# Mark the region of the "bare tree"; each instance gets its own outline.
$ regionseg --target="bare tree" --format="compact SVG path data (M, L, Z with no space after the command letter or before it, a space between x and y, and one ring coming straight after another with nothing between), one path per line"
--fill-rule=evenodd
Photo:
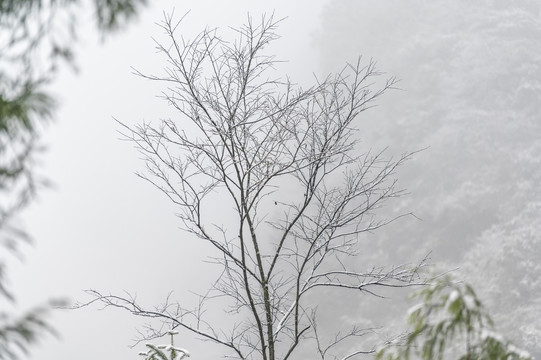
M320 359L349 359L374 350L368 349L339 354L340 344L364 334L366 330L355 327L325 340L318 325L316 293L347 290L376 295L376 287L401 287L423 283L418 271L424 261L417 265L359 270L347 259L359 255L359 234L375 230L393 220L377 218L375 212L386 200L400 196L403 191L396 189L395 171L412 154L407 154L396 160L384 159L382 154L360 153L355 119L396 82L392 79L383 82L380 88L373 90L379 78L374 63L348 65L338 75L321 80L305 91L289 81L267 77L278 61L264 53L265 47L278 37L275 32L278 22L272 17L263 17L259 23L248 18L247 24L235 31L235 41L225 41L216 30L205 30L189 42L176 34L179 24L167 15L161 25L168 35L169 44L157 43L157 48L168 59L164 76L138 75L168 85L162 96L179 112L179 118L162 121L160 125L143 124L132 128L124 124L124 136L135 144L144 158L147 170L139 175L159 189L177 206L184 229L212 245L216 251L213 261L221 267L222 273L207 293L202 295L197 309L187 309L170 300L154 310L141 307L134 297L109 295L92 290L93 302L126 309L137 315L158 319L226 347L231 358L272 360L293 358L301 342L312 343ZM214 302L220 307L226 306L233 320L229 329L219 329L204 317L204 309ZM225 226L212 220L209 215L218 198L221 206L234 208L234 222ZM144 337L148 339L163 335L169 328L150 327Z

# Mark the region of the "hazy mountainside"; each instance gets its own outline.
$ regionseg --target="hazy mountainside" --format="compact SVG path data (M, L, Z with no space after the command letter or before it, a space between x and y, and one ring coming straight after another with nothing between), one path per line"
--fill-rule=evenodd
M398 153L428 147L400 172L400 182L412 193L386 211L412 211L424 221L406 219L381 230L367 242L366 263L397 263L415 260L432 250L432 257L440 269L459 267L466 280L472 282L479 294L490 306L499 329L539 358L541 354L541 320L538 297L541 287L541 115L541 3L534 1L408 1L390 0L375 2L352 0L335 0L330 3L323 16L321 30L315 40L321 51L322 71L329 72L341 65L343 59L353 60L359 55L377 60L381 70L402 79L400 87L406 91L397 91L364 116L361 135L367 147L382 148L389 145L389 151ZM376 313L387 319L404 317L385 309Z
M528 203L523 210L508 220L493 226L483 234L465 257L463 269L469 278L474 281L487 300L487 304L494 313L496 321L502 331L507 331L509 337L529 349L539 357L540 350L541 328L539 320L541 316L541 300L538 296L541 292L541 263L539 259L541 252L541 242L539 238L541 233L541 201Z

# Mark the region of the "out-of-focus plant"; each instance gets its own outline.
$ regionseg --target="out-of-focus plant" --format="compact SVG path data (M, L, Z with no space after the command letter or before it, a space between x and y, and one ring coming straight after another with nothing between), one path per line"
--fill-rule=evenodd
M59 63L63 61L75 66L74 53L77 36L76 21L80 21L87 12L89 3L93 6L97 29L103 34L119 29L134 16L146 0L0 0L0 243L13 250L26 235L20 228L13 225L13 218L18 212L31 198L39 184L32 168L41 126L53 118L56 102L46 89L46 85L55 77Z
M146 0L0 0L0 246L7 252L17 251L18 245L30 238L16 221L21 209L31 201L37 189L43 182L36 174L33 166L42 126L53 118L56 102L45 86L54 79L61 61L74 66L74 47L77 39L75 23L80 23L88 13L88 5L93 6L96 25L102 35L120 28L136 14ZM47 305L17 315L3 306L0 310L0 359L13 359L27 350L27 346L36 341L39 336L50 329L44 319L44 313L51 306ZM15 300L6 284L4 256L0 260L0 297L7 300L6 305Z
M390 342L378 352L376 358L380 360L421 359L425 360L446 359L475 360L527 360L532 359L528 353L516 347L507 341L499 334L494 331L493 321L470 285L459 282L454 282L449 275L436 280L431 284L414 295L423 301L410 309L408 317L411 330L405 337L397 341Z

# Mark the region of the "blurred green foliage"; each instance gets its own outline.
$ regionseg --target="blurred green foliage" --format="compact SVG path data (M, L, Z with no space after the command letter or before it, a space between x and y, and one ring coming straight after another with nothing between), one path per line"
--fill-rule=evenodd
M391 342L377 353L376 358L380 360L421 359L428 360L458 359L463 360L531 360L530 354L514 346L493 330L494 325L492 320L471 286L467 284L454 282L450 277L446 276L436 280L429 286L416 293L415 297L420 298L422 302L410 309L408 318L410 326L410 332L402 339Z
M29 203L44 180L36 176L34 165L36 154L39 150L39 138L45 124L53 118L56 105L54 97L48 92L47 87L55 78L60 64L75 66L75 47L77 43L77 24L86 20L85 16L92 12L97 29L102 35L120 29L140 11L147 0L0 0L0 248L7 252L17 251L18 245L23 241L28 241L30 236L17 224L16 218L22 208ZM35 342L42 333L52 331L43 317L51 305L47 305L16 315L8 310L0 309L0 359L14 359L27 351L27 346ZM16 301L6 285L5 263L0 260L0 297L6 300L5 304Z

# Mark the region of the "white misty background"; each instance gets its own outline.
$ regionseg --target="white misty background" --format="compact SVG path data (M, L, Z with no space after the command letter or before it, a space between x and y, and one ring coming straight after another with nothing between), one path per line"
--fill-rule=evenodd
M205 26L241 25L248 10L253 14L276 11L276 16L289 16L277 33L283 36L274 50L279 58L290 60L282 69L300 83L309 83L312 71L321 74L335 72L360 55L378 61L378 68L401 79L400 89L380 98L377 107L362 115L360 134L367 149L381 150L386 147L391 155L428 147L400 170L400 184L411 193L382 210L389 215L412 211L423 221L407 217L366 237L362 262L375 265L413 262L432 250L432 260L441 271L458 267L460 276L472 284L490 311L500 332L536 357L541 358L541 217L541 108L541 4L535 1L399 1L330 0L291 5L282 0L271 6L241 1L230 5L211 1L177 6L177 14L192 8L190 24L195 33ZM173 289L180 298L192 290L203 290L213 274L203 261L206 250L178 230L173 207L153 188L132 175L142 164L128 144L119 141L112 115L130 124L172 116L172 110L155 98L161 90L130 74L130 66L144 69L160 69L150 36L157 34L153 23L161 18L161 11L173 8L170 2L159 2L143 13L139 22L106 43L81 46L81 75L65 73L55 87L63 100L58 122L47 131L50 150L44 157L44 171L57 185L57 190L46 192L27 214L27 227L36 239L36 248L27 249L26 262L9 269L22 308L53 296L80 297L82 289L95 288L113 292L125 290L139 293L141 299L150 304L159 302ZM139 323L127 314L89 310L56 314L53 320L64 340L49 339L31 352L34 359L71 358L137 358L138 349L127 349ZM361 296L331 301L323 297L321 307L330 310L329 317L362 320L366 324L398 332L405 323L406 293L393 292L383 301ZM175 339L179 345L190 350L194 358L212 358L221 355L190 339Z

